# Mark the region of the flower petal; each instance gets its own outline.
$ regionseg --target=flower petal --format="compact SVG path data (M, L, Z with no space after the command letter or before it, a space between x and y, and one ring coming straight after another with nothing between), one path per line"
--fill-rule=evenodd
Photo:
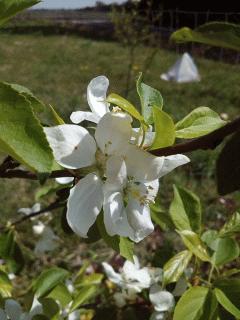
M163 290L162 289L159 285L153 285L150 289L149 298L153 305L155 310L158 312L171 312L173 309L175 305L175 302L174 297L170 292Z
M67 205L67 220L70 226L75 233L82 237L87 238L87 234L90 228L94 223L102 207L103 202L103 198L102 183L99 177L92 173L89 174L79 181L77 185L71 189L70 194Z
M109 280L118 285L121 286L122 282L122 278L120 274L115 272L111 265L105 262L103 262L102 265L104 269L104 271L106 274Z
M163 166L161 170L160 177L161 177L167 174L171 171L175 169L177 167L185 164L189 162L190 162L190 160L187 156L180 154L175 154L177 155L172 155L164 157L164 161Z
M131 129L131 124L132 118L128 115L124 113L120 112L117 113L107 112L101 119L96 129L95 136L97 144L103 153L108 155L117 154L121 154L122 148L130 141L132 128Z
M44 128L48 141L53 151L56 161L61 165L66 168L75 169L85 167L93 164L95 160L96 144L93 138L85 128L75 125L61 125L53 127L48 127Z
M88 86L87 91L87 95L88 103L92 112L96 114L100 117L102 117L105 113L109 112L109 107L107 102L106 101L107 90L109 85L109 79L104 76L99 76L93 79L92 79Z
M151 278L147 268L144 268L140 269L139 263L136 259L136 257L134 257L135 262L133 263L129 261L125 261L123 268L123 276L127 283L129 282L130 288L132 283L136 287L138 287L139 293L142 289L146 288L149 288L151 283Z
M106 165L106 175L107 179L106 183L110 185L112 185L113 190L120 191L126 186L127 180L127 170L125 162L122 157L116 156L112 156L108 158Z
M129 224L124 206L123 200L121 192L116 192L106 191L106 189L105 188L104 197L104 203L103 207L104 213L104 222L107 233L111 236L116 235L116 234L120 236L126 237L133 238L133 230Z
M150 320L166 320L167 318L167 314L164 312L154 312L151 316Z
M127 167L128 176L132 177L137 181L151 181L155 180L159 178L164 161L164 157L157 157L153 155L146 151L145 151L134 145L128 144L122 152L123 156L125 156L125 160Z
M12 299L7 299L5 303L5 310L8 317L12 320L19 320L20 317L22 313L22 309L19 303Z
M142 204L137 200L135 199L130 197L126 208L128 220L130 225L134 231L134 236L130 239L135 242L139 242L151 233L153 232L154 228L154 226L151 220L150 209L147 205Z
M97 114L92 112L78 111L76 111L71 114L70 118L73 123L78 124L84 121L84 120L96 123L98 123L101 117Z
M57 178L55 179L57 183L62 184L68 184L72 182L73 182L74 178L75 177L60 177L62 178Z

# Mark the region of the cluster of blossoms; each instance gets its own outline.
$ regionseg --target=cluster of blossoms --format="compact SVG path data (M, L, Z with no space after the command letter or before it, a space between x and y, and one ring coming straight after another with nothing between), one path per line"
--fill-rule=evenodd
M127 301L131 301L136 300L137 294L141 293L144 289L149 289L149 299L155 309L151 317L151 320L163 320L173 311L175 304L175 300L173 294L163 289L159 284L162 281L163 273L162 269L158 268L147 268L149 267L140 268L139 260L134 255L134 263L127 261L124 264L121 272L119 273L115 272L111 265L105 262L102 264L105 272L109 280L121 288L121 292L115 292L114 297L115 302L118 307L124 307L127 303Z
M57 162L63 167L71 170L84 169L79 172L87 173L71 190L67 205L67 219L70 226L76 234L82 237L87 237L87 233L103 209L104 222L107 233L111 236L117 235L130 238L133 242L139 242L151 233L154 229L151 218L149 205L154 202L158 192L160 178L175 168L190 161L186 156L180 154L166 157L157 157L146 151L145 147L155 134L149 131L146 141L139 144L140 129L132 128L132 119L130 115L118 109L111 110L106 98L109 81L105 76L100 76L91 80L87 90L87 99L92 112L86 112L78 111L71 114L71 121L75 124L65 124L52 127L46 127L44 130ZM93 137L87 129L78 124L85 120L96 123L95 133Z

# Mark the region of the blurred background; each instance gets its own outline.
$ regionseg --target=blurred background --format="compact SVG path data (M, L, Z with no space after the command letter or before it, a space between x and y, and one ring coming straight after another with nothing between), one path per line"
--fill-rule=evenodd
M139 72L143 72L144 82L161 91L164 101L164 109L171 114L175 122L179 120L196 107L207 106L218 112L225 119L232 119L238 115L240 110L240 55L234 51L195 44L177 45L169 41L170 34L177 29L186 26L194 28L206 22L219 20L240 23L239 3L231 1L205 4L201 2L185 2L152 0L132 1L122 1L64 0L46 0L14 18L0 32L0 76L2 80L26 86L38 97L47 104L52 104L66 121L70 122L69 117L72 111L88 109L86 98L87 85L92 78L102 74L106 75L110 81L109 93L114 92L124 96L138 107L139 103L135 88L135 82ZM166 211L172 198L172 184L175 183L191 189L200 196L204 207L204 218L214 225L220 225L240 206L240 196L238 192L221 198L217 193L215 179L215 160L220 148L213 151L198 151L190 155L191 164L177 170L163 179L160 190L160 202ZM39 199L44 203L44 199L35 196L35 192L41 188L38 183L20 180L0 180L0 211L3 218L7 216L17 217L19 207L30 207ZM201 77L200 82L181 83L161 80L160 75L168 70L185 51L193 57ZM47 264L53 259L64 261L71 261L76 266L82 254L90 256L96 253L95 249L88 250L79 240L79 246L67 236L61 241L69 241L72 248L71 254L66 249L60 250L59 255L42 257L42 263ZM162 243L160 230L156 228L156 233L143 243L148 247L149 258L151 248L156 256L160 254ZM51 223L56 232L61 228L58 215L54 214ZM32 244L26 239L26 248ZM101 246L102 254L108 255Z

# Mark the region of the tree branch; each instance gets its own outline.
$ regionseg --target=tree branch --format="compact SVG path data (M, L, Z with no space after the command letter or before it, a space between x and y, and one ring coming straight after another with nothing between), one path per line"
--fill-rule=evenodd
M19 178L33 180L39 180L39 178L37 174L28 171L20 170L10 170L8 171L0 172L0 178L8 178L6 179ZM74 174L67 170L56 170L58 171L53 171L49 176L48 178L51 179L65 177L75 177Z
M65 206L65 203L59 202L59 200L57 200L45 208L40 210L36 212L34 212L28 215L26 215L21 218L16 220L11 223L10 222L10 226L15 226L20 224L25 221L30 220L32 218L36 217L45 213L49 211L51 211ZM6 227L1 225L0 230L1 231L5 229L6 229Z
M190 140L186 142L181 143L168 147L149 151L153 154L157 156L163 156L172 155L180 153L184 154L187 153L198 150L215 149L227 136L236 132L240 130L240 116L233 121L228 123L224 126L208 134L198 138Z

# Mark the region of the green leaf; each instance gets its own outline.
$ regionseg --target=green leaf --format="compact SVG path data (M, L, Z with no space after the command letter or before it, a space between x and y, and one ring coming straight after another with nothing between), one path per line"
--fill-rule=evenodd
M222 306L225 309L234 316L238 319L240 318L240 310L234 305L232 303L228 298L223 291L217 288L215 288L214 291L216 295L218 301Z
M151 213L151 217L154 222L158 225L159 225L162 230L166 231L170 229L174 230L174 225L169 214L162 209L163 208L158 208L156 205L150 204Z
M228 279L224 278L226 279L218 279L214 282L214 286L222 291L227 297L236 307L240 308L240 278L234 278Z
M98 290L96 286L87 286L83 288L82 288L79 290L77 295L74 299L72 303L70 309L70 313L79 307L84 303L90 299L94 296L96 295L97 291Z
M21 250L15 239L15 235L13 231L9 231L0 235L0 257L5 260L11 272L16 273L18 273L23 269L24 265L24 258L22 254Z
M205 247L199 236L195 233L189 230L184 230L182 231L177 231L180 235L184 243L189 250L197 257L201 260L210 262L211 260Z
M240 51L240 27L238 24L234 24L225 22L211 22L200 26L194 30L185 27L178 30L171 35L171 40L179 43L188 42L196 42L208 45L221 47L235 50Z
M8 275L4 272L0 270L0 296L4 298L11 297L12 287L11 281L9 280Z
M142 75L141 73L137 81L137 91L140 98L142 111L142 114L146 122L146 123L151 124L153 123L153 114L152 110L153 106L158 107L156 108L162 109L163 105L163 99L159 91L147 85L142 82Z
M110 236L106 231L103 220L103 215L102 213L98 216L97 220L97 224L99 231L100 234L102 238L108 246L117 252L122 256L128 260L133 262L134 247L134 243L130 240L127 238L116 236Z
M240 253L238 243L234 239L230 238L220 238L216 240L215 241L215 246L216 248L214 253L211 259L212 259L213 264L219 266L227 263L238 258Z
M216 240L218 237L218 232L215 230L208 230L206 231L202 234L201 238L204 243L206 243L207 246L213 250L216 250Z
M1 0L0 3L0 26L3 24L10 18L19 12L36 4L40 2L39 0Z
M173 145L175 140L175 128L174 123L171 117L166 113L154 105L152 108L153 114L154 123L155 131L155 135L154 140L150 148L150 150L152 150L169 146Z
M58 314L59 316L59 307L57 303L53 299L49 298L40 298L39 301L41 304L43 308L43 313L52 320L59 319Z
M215 296L211 290L205 287L196 286L189 289L185 292L178 302L175 309L174 313L173 320L215 320L216 311L217 307L217 301Z
M216 170L218 191L220 195L225 195L240 189L240 160L239 162L240 156L240 132L236 132L227 142L223 148L217 160Z
M64 280L66 279L69 274L69 272L64 269L56 267L54 267L49 269L42 272L38 278L34 281L33 286L33 290L34 290L37 297L42 297L49 293L52 289L58 285Z
M9 85L5 83L0 83L0 115L1 113L0 122L0 150L10 155L21 163L33 170L42 173L51 172L53 164L53 156L42 127L33 112L30 104L26 98L18 93Z
M61 283L55 287L50 293L47 297L59 302L63 308L67 306L72 300L72 297L67 288L64 284Z
M163 271L164 271L163 280L164 284L166 285L173 282L177 282L180 278L184 271L187 267L192 257L192 253L187 250L185 250L180 252L170 259L164 266Z
M240 214L237 212L235 212L229 220L229 221L226 222L220 231L219 234L220 237L229 237L234 235L240 233Z
M51 113L53 119L55 123L55 125L60 125L65 124L64 120L61 117L56 111L52 105L49 105L49 106Z
M127 100L117 94L111 93L107 98L107 102L108 102L119 107L130 114L133 117L141 122L144 122L144 118L143 117L133 105Z
M227 123L222 120L218 114L214 111L207 107L199 107L194 110L190 113L184 118L175 125L176 133L177 138L189 139L199 137L207 134L225 125Z
M35 96L34 95L29 89L21 85L16 84L6 83L11 86L11 88L15 90L18 93L22 95L29 101L34 112L42 113L45 109L45 107L44 103Z
M202 213L200 199L194 193L187 189L174 185L174 198L170 206L169 212L173 221L175 225L178 230L191 230L197 233L201 233L201 229Z
M84 276L81 281L75 282L75 284L79 286L79 287L97 285L101 284L102 280L104 276L103 274L99 273L92 273L94 274L86 275Z

